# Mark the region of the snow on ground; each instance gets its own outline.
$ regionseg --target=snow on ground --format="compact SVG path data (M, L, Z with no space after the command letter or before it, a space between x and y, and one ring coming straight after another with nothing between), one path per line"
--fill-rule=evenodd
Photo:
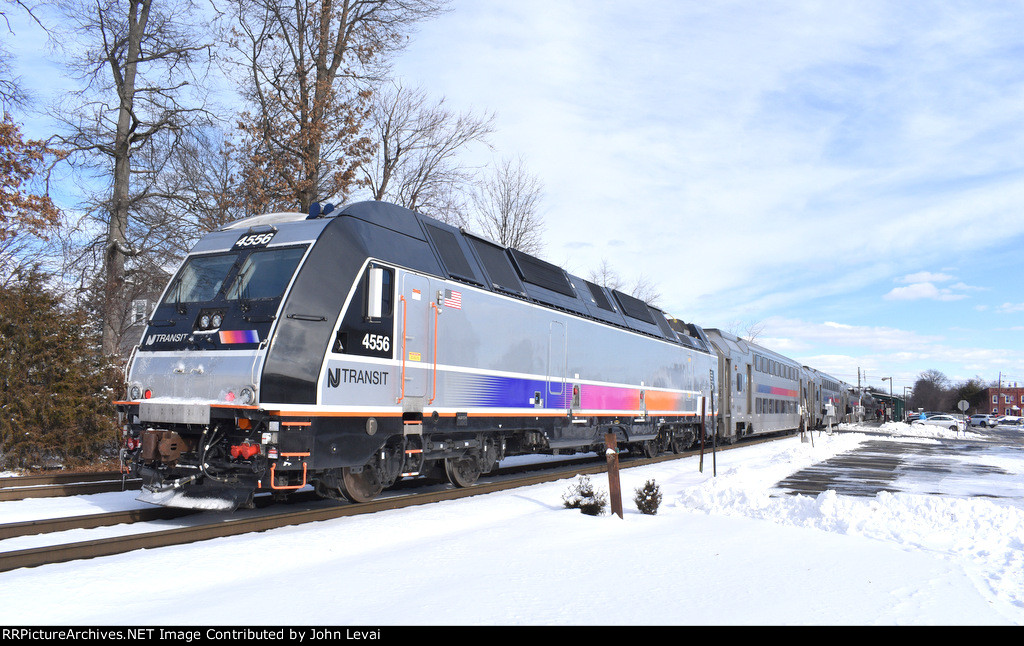
M621 471L625 518L586 516L561 504L571 480L416 508L341 519L182 546L0 573L0 622L4 625L320 625L400 626L415 625L653 625L672 624L925 625L1024 624L1024 501L1015 483L1024 471L1024 453L1012 447L966 452L956 458L997 466L1009 475L994 486L990 498L887 491L872 497L842 496L831 490L815 497L787 495L772 485L798 470L857 447L868 438L940 443L952 433L891 423L880 428L841 426L838 433L814 433L813 443L794 438L704 456L702 472L697 456ZM95 500L96 510L139 505L129 492L46 503L51 511L68 504L79 514ZM656 515L640 515L632 501L633 492L651 478L660 486L664 499ZM28 516L29 501L0 503L0 518ZM591 483L607 492L607 478L592 475Z

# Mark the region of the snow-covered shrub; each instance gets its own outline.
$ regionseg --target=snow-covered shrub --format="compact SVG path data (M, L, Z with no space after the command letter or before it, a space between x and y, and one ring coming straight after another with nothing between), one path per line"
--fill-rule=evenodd
M655 515L662 499L662 495L659 487L654 480L648 480L643 487L635 489L634 501L641 513L651 515Z
M569 509L580 509L582 513L595 516L602 515L607 503L605 493L594 489L587 475L578 475L577 480L563 496L564 506Z

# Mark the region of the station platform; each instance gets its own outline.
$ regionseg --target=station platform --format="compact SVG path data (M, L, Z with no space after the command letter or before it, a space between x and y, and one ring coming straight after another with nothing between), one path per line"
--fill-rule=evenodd
M883 491L971 497L1015 498L1024 503L1024 479L1001 466L1024 460L1024 430L997 428L991 429L971 428L964 438L896 437L879 431L879 439L868 439L857 448L792 474L776 484L776 488L787 494L817 495L830 489L841 495L874 496ZM871 430L860 427L857 431L872 434ZM832 430L840 433L854 431Z

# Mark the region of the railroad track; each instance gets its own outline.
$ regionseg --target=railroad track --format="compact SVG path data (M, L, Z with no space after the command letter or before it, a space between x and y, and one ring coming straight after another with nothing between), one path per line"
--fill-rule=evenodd
M154 507L131 510L63 517L62 518L33 520L10 523L0 525L0 540L29 535L36 535L78 529L87 529L129 523L172 519L198 513L199 510Z
M119 554L137 550L178 545L308 523L373 513L480 495L568 478L578 474L592 475L607 472L607 461L592 458L577 459L555 466L550 463L524 465L504 470L500 476L467 488L447 488L435 491L394 495L359 504L336 503L321 501L315 506L295 511L278 511L226 520L221 519L208 523L108 538L17 550L0 553L0 572L16 569ZM155 508L0 525L0 539L24 535L156 520L165 520L200 514L201 510L161 508ZM627 457L621 464L622 468L638 467L700 454L699 449L676 454L668 454L651 458ZM718 449L737 448L782 438L765 436Z
M128 490L136 490L141 488L141 479L123 479L121 472L91 472L89 473L64 473L8 477L0 478L0 501L7 501L31 498L54 497L92 494Z

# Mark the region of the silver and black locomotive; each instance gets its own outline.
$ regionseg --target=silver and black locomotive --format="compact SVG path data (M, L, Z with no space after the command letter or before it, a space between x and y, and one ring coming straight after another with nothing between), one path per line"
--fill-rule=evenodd
M629 448L650 453L692 445L701 424L700 414L718 367L710 341L696 325L690 334L677 333L663 312L633 297L586 281L542 260L385 202L362 202L330 213L274 214L244 220L207 235L191 251L166 288L128 365L128 398L118 404L126 437L125 462L142 479L148 499L168 504L200 504L204 499L245 506L258 491L284 494L309 485L322 495L365 502L403 477L441 472L456 486L469 486L508 455L597 450L610 430Z
M801 414L821 404L821 378L793 362L722 333L680 321L630 295L589 282L538 258L392 204L363 201L341 209L264 215L236 222L199 240L168 284L126 368L127 398L117 404L125 437L124 467L144 481L142 499L168 505L233 507L250 505L258 492L282 496L308 486L324 497L367 502L402 478L439 474L458 487L470 486L509 455L603 451L605 433L615 433L622 447L648 455L690 447L705 428L730 442L739 436L796 427Z

